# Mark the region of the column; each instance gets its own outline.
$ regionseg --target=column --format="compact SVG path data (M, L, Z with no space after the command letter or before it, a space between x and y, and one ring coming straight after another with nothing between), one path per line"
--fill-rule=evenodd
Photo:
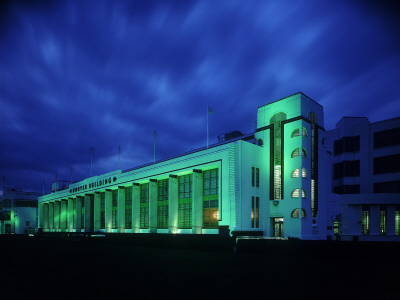
M54 231L54 202L50 202L49 205L49 230L50 232Z
M380 206L378 205L371 205L370 208L370 235L379 235L380 233Z
M93 200L93 195L89 194L88 194L84 196L85 205L84 203L84 228L85 232L92 232L93 230L93 207L94 209Z
M75 220L76 218L75 226L76 232L81 232L81 228L82 222L83 222L81 213L82 209L82 197L78 196L80 197L76 197L75 202L76 200L75 211Z
M149 225L150 233L156 233L157 231L157 214L158 202L157 204L158 196L158 184L156 179L150 179L149 184Z
M132 190L132 232L135 233L139 233L140 231L140 185L137 183L133 183Z
M57 232L61 231L60 230L60 201L55 201L54 204L54 230Z
M63 232L64 231L67 229L67 201L69 200L62 200L61 203L61 207L60 224L60 228Z
M117 226L118 232L122 233L125 232L125 187L123 186L119 186L118 189L118 194L117 219Z
M43 230L45 231L49 231L49 204L47 203L45 204L43 204Z
M39 204L38 217L38 228L42 228L44 227L43 223L44 219L44 204Z
M95 192L94 199L94 213L93 217L94 223L94 230L95 232L100 230L101 226L100 218L101 214L101 196L100 192Z
M175 175L169 175L168 190L168 200L169 206L168 211L169 221L168 219L169 225L169 233L177 233L178 225L178 177Z
M74 218L73 203L74 199L73 198L69 198L68 201L68 212L67 217L67 231L69 232L73 232L73 224Z
M105 192L105 232L111 232L112 226L112 191L111 189L107 189Z
M203 225L203 175L201 170L194 169L192 177L193 182L192 183L192 234L201 234Z

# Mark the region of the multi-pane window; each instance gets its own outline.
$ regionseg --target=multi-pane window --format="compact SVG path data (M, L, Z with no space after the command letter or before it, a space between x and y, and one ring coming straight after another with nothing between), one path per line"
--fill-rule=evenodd
M112 190L112 229L116 229L117 227L117 221L118 203L118 190Z
M145 229L149 228L149 185L150 184L146 183L140 185L140 228Z
M168 228L168 179L164 179L166 180L159 180L158 183L158 208L157 212L158 218L157 217L158 223L157 228L164 228L162 229Z
M354 185L346 185L334 186L333 188L333 192L337 194L359 194L360 192L360 185L358 184Z
M302 189L297 188L293 190L291 194L291 197L294 198L299 198L300 196L300 189L301 191L301 198L306 198L306 191L303 189Z
M291 156L292 158L297 157L307 157L307 153L305 149L303 148L302 148L300 153L300 148L296 148L292 153Z
M131 229L132 227L132 186L129 186L125 188L125 229Z
M252 196L252 200L251 215L251 227L254 228L259 228L259 197Z
M296 178L300 177L300 170L301 169L298 168L294 169L291 175L292 178ZM308 177L307 176L307 172L305 168L302 168L302 171L301 176L304 178Z
M189 174L178 177L179 187L178 213L178 228L192 228L192 174Z
M209 170L203 172L203 228L218 228L219 209L218 206L218 168Z
M305 128L303 127L299 128L298 128L293 131L291 135L292 139L294 137L301 136L305 137L307 136L307 132Z
M382 174L387 173L400 172L400 154L395 154L393 155L386 156L380 157L375 157L373 161L373 164L374 174Z
M362 209L362 234L365 235L369 235L370 229L370 214L369 207L367 206L363 206Z
M394 128L382 131L376 132L374 134L374 148L380 148L398 145L400 145L400 127L396 127L398 128Z
M359 152L360 150L360 136L353 136L351 137L344 137L339 140L334 141L334 155L339 155L343 153L348 153Z
M101 229L105 229L105 192L101 192L100 195L100 227Z
M291 214L291 217L294 218L300 218L300 210L301 209L297 208L293 210ZM301 211L301 218L305 218L306 217L306 213L305 209L302 208Z
M335 163L334 166L334 179L346 177L355 177L360 176L360 161L358 160L354 160L352 161L344 161L339 163Z
M387 211L385 206L381 206L380 209L380 233L381 235L385 235L387 232Z

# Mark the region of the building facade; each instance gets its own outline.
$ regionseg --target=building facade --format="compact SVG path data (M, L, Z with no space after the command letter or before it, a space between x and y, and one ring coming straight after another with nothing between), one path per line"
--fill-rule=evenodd
M38 193L25 191L22 189L16 188L4 187L2 196L0 199L0 234L29 234L34 233L38 225Z
M337 123L336 128L327 133L332 153L333 174L332 178L333 198L337 205L336 212L336 234L345 240L355 239L362 240L390 240L400 241L400 117L374 123L370 123L367 118L344 117Z

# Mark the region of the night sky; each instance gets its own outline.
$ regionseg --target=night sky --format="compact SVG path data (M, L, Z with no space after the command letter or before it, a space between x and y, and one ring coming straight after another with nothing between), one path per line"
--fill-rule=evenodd
M156 159L162 159L206 145L206 113L207 103L216 112L210 116L210 143L215 143L219 134L234 130L248 133L254 130L257 107L301 91L322 105L325 113L325 129L332 129L342 116L366 116L373 122L400 115L400 34L397 7L390 2L384 6L376 1L228 1L2 1L0 17L0 175L7 185L42 192L43 179L48 193L55 178L69 180L78 181L90 176L90 147L93 146L93 175L98 175L118 169L118 146L121 150L120 169L126 169L153 161L153 133L156 128Z

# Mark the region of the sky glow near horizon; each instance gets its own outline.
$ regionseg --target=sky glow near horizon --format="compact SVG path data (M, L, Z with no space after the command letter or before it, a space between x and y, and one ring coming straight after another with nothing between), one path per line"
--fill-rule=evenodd
M120 169L126 169L153 161L153 130L157 129L156 146L156 159L162 159L206 145L206 110L208 104L216 112L209 116L210 144L216 143L218 134L235 130L247 133L253 131L258 107L301 91L324 107L326 130L332 129L342 116L366 116L372 122L400 116L400 36L394 10L389 7L377 6L371 2L322 1L101 1L6 1L1 7L0 32L0 123L1 127L0 172L7 185L41 192L44 179L48 193L57 173L59 179L69 180L78 181L90 176L90 148L93 144L93 175L100 175L118 169L118 146L121 146Z

